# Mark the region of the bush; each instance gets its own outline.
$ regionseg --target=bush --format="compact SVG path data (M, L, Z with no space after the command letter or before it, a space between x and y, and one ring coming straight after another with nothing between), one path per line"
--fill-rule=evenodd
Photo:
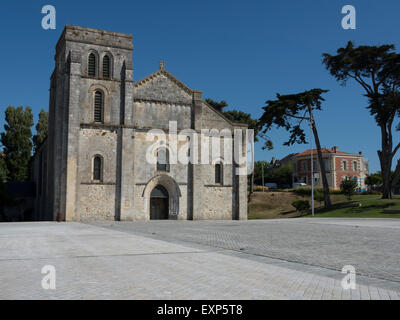
M268 187L264 186L265 187L259 186L254 186L253 189L254 192L262 192L264 187L264 191L268 191L269 189Z
M343 180L340 186L340 188L349 200L351 200L351 196L354 195L358 186L357 181L351 178L345 178L347 179Z
M314 200L318 201L319 203L320 201L320 205L324 200L324 196L323 192L318 192L314 193Z
M381 195L381 192L376 190L367 190L369 191L365 191L360 194L362 195Z
M311 188L309 187L300 187L302 188L297 188L290 190L295 194L303 197L310 196L311 196ZM340 190L338 190L330 189L330 194L342 194L344 193ZM314 194L318 193L322 193L323 195L323 188L314 188Z
M295 208L296 208L296 211L303 212L301 211L306 211L310 208L310 204L308 200L296 200L298 201L294 201L291 205Z

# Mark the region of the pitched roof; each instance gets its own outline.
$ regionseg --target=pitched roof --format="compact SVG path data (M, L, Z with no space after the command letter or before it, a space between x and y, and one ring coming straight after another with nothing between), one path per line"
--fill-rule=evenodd
M193 94L193 90L191 89L181 81L179 80L165 69L164 65L160 65L160 69L146 77L134 83L134 87L138 87L161 75L164 75L177 85L183 90L189 94Z
M349 155L356 156L355 154L344 152L339 151L334 149L322 148L321 151L324 154L332 154L345 155ZM311 154L311 150L307 150L301 153L296 154L296 156L306 156ZM315 149L312 150L313 156L315 153L315 155L317 154L317 150Z

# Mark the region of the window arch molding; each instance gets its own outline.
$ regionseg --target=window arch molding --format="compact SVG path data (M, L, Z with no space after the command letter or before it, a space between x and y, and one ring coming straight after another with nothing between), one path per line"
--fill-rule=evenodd
M113 55L109 51L105 52L101 55L101 62L100 66L101 70L101 77L105 79L112 79L113 77L113 70L114 60ZM107 64L108 66L108 70L104 70L107 69ZM108 57L108 61L107 63L107 59Z
M87 61L87 75L90 77L98 77L99 73L99 55L96 50L89 50L86 61Z
M102 118L103 121L100 123L105 123L109 122L110 114L109 106L108 101L109 93L108 89L104 86L100 84L93 84L89 89L88 91L89 95L89 99L90 109L88 109L86 115L84 116L87 122L96 122L94 118L95 106L95 91L99 91L103 93Z
M104 158L101 154L97 153L91 157L91 162L92 164L91 169L92 181L97 182L103 182L104 172Z
M95 123L104 123L104 114L105 96L103 91L99 89L98 89L94 91L93 96L93 119Z
M224 159L222 158L217 158L219 159L214 159L212 162L214 169L214 183L219 185L223 185L224 183Z

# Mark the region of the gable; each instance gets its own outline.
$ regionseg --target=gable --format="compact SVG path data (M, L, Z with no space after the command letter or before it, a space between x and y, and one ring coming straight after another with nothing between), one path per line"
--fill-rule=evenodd
M192 104L192 93L190 89L167 72L163 70L161 70L135 84L135 100L142 100L149 101L164 102L178 104Z

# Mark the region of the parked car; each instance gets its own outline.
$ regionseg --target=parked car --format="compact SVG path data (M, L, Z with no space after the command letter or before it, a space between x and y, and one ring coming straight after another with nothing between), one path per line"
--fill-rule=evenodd
M277 183L266 183L263 185L269 188L267 189L278 189L278 187Z
M308 185L305 183L293 183L293 188L304 187Z

